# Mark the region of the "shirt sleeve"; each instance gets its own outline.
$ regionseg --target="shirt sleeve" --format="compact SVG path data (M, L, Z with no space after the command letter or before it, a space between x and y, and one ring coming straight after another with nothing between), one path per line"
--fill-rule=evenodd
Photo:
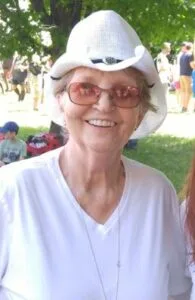
M182 229L180 214L179 201L177 198L176 193L173 188L171 192L171 206L169 207L171 215L169 219L169 234L168 232L169 240L169 273L170 271L169 280L169 293L170 299L176 300L183 299L190 299L188 295L190 294L191 287L192 283L190 278L186 276L186 253L184 233Z

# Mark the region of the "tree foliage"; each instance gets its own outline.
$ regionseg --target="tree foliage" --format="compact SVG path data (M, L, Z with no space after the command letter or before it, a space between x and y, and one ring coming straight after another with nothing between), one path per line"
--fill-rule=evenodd
M29 55L34 52L43 53L51 53L53 56L57 56L64 51L68 35L75 24L82 18L94 11L101 9L113 9L120 14L136 29L144 44L148 47L160 46L162 42L167 41L174 43L180 42L183 40L193 40L195 32L194 24L195 16L195 7L194 0L135 0L74 0L0 0L0 32L1 38L0 57L9 57L15 50L24 55ZM47 45L43 43L43 35L49 32L52 40L52 45ZM21 3L28 3L28 7L24 8Z

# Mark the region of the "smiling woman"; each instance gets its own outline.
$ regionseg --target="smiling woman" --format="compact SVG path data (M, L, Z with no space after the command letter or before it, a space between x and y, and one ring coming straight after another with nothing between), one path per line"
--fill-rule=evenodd
M123 70L119 71L107 72L84 67L74 69L69 80L62 78L61 80L66 83L65 92L61 93L59 97L60 105L64 114L65 122L70 134L70 139L76 138L76 144L73 148L80 144L82 148L89 144L94 145L94 149L102 151L107 147L108 151L107 155L110 155L112 149L120 152L123 147L134 130L138 126L146 111L154 106L150 102L149 88L146 84L144 89L145 78L143 81L143 75L135 69L128 69L128 72ZM83 141L84 135L86 139L84 144ZM88 148L84 149L87 153ZM89 126L86 127L86 122ZM100 143L100 138L103 144Z
M0 275L1 281L0 300L11 299L53 300L57 299L80 300L123 300L127 299L140 300L166 300L170 297L175 300L189 300L190 284L184 273L185 254L182 234L179 224L179 211L177 198L173 186L163 174L150 167L126 158L121 154L124 146L130 138L140 138L154 132L162 123L166 115L166 102L162 87L151 56L142 44L136 33L126 21L113 11L99 11L79 22L73 29L68 40L66 52L55 63L50 71L47 83L47 96L63 127L65 123L69 132L69 139L66 145L59 149L0 170Z

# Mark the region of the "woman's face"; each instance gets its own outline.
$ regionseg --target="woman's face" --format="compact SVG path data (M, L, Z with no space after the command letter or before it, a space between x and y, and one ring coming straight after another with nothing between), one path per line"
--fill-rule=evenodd
M75 143L81 147L85 148L89 148L99 152L110 151L118 151L122 149L135 129L139 124L143 116L143 115L140 103L137 107L124 109L113 105L112 99L107 91L103 91L101 94L97 103L85 106L79 105L74 103L70 100L67 92L60 96L60 103L65 115L65 120L70 136L70 141ZM137 85L135 78L135 70L131 70L127 73L123 71L109 72L105 72L88 68L81 67L76 69L68 84L68 88L72 82L85 82L96 85L104 89L109 89L119 85L124 85L136 87Z

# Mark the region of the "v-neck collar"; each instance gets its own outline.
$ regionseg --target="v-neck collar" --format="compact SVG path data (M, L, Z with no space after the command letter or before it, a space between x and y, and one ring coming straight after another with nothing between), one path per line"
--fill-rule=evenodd
M78 202L75 198L66 181L66 180L63 175L59 165L59 160L60 152L62 151L58 151L57 156L56 154L53 158L53 166L51 169L52 171L55 175L55 177L63 190L65 191L68 196L68 201L70 201L74 206L77 211L81 216L85 218L85 222L92 228L96 230L105 234L115 225L118 219L122 214L126 205L126 202L128 198L129 186L129 178L130 174L129 173L125 162L126 158L122 155L121 159L123 163L125 172L125 181L123 190L122 195L120 201L118 205L113 212L109 217L104 224L99 223L86 213L86 211L82 209Z

